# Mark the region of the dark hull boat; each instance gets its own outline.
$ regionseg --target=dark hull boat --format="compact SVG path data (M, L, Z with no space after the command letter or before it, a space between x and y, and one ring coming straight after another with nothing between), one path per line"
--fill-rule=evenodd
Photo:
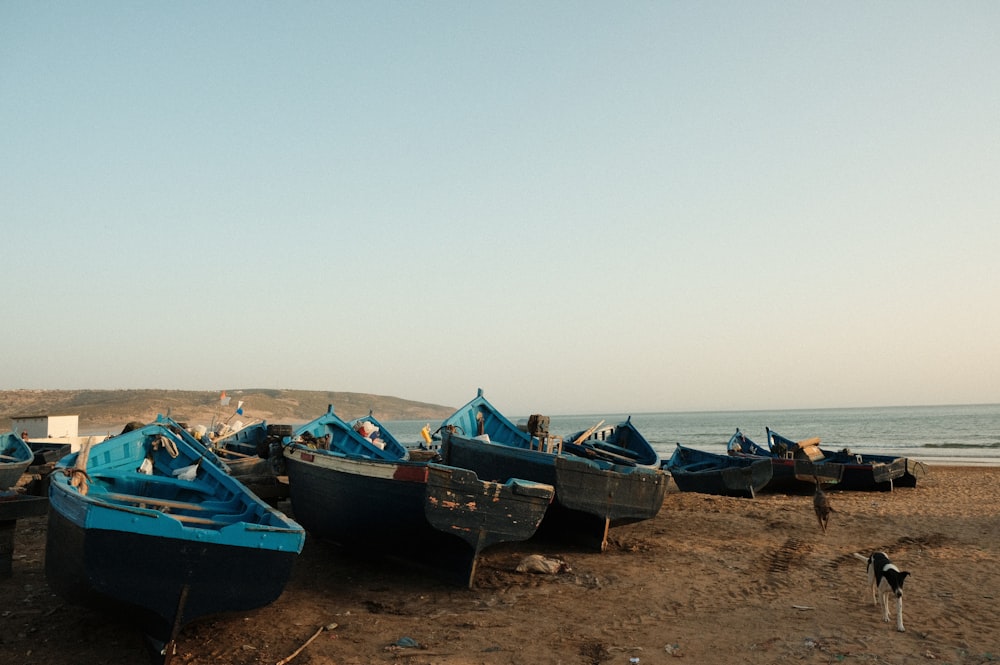
M655 517L661 508L669 477L660 470L637 465L632 461L620 463L574 455L562 451L561 442L522 431L486 401L480 389L478 396L445 420L440 429L442 438L441 455L447 464L473 470L482 478L522 477L553 485L555 489L555 499L541 527L546 532L575 540L600 551L606 548L609 529ZM534 427L536 434L547 428ZM542 419L532 416L536 423Z
M245 484L259 497L272 505L276 505L278 501L289 496L288 484L278 478L284 474L284 461L282 456L281 443L283 438L292 434L291 425L269 424L265 421L259 421L223 436L203 442L228 466L231 474Z
M758 445L737 429L726 445L730 456L769 460L772 468L772 478L768 486L769 491L792 493L814 493L817 481L830 488L841 482L844 472L844 465L823 461L816 462L803 454L778 454Z
M590 458L601 458L610 461L631 463L658 469L661 465L660 455L632 423L630 416L626 421L610 426L604 426L602 421L590 429L574 433L563 438L563 451Z
M0 436L0 490L4 490L16 485L21 476L34 460L34 453L25 441L17 433L10 432Z
M847 451L832 454L819 448L819 437L796 442L780 435L766 427L768 442L771 452L806 456L819 465L838 464L844 468L840 482L832 485L827 489L854 491L892 491L895 483L907 473L907 458L883 456L877 457L868 455L852 454ZM914 476L913 483L917 482Z
M173 653L173 640L186 624L213 615L251 610L271 603L282 593L305 539L303 528L264 503L222 469L166 421L156 421L62 458L51 476L45 571L51 588L68 601L103 609L135 624L144 632L155 661L167 661Z
M818 446L819 439L810 439L814 444L825 461L845 465L846 475L841 486L836 486L831 489L888 490L898 487L915 487L918 480L926 475L926 464L914 459L884 454L856 454L845 448L838 451L832 451ZM781 436L767 428L768 440L772 450L788 450L801 444Z
M313 536L381 557L406 556L403 561L433 570L450 579L472 588L480 551L496 543L525 540L533 536L551 502L554 490L551 485L508 477L500 482L482 481L473 472L431 462L409 460L408 451L371 416L348 425L331 411L298 429L284 447L293 510L296 517Z
M682 491L727 496L753 498L771 482L773 475L773 468L770 460L718 454L686 447L678 443L671 457L663 462L663 469L669 472L678 488Z

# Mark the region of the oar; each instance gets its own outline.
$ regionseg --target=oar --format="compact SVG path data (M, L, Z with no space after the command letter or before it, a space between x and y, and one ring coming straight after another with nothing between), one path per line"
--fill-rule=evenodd
M597 430L600 426L604 424L605 420L602 420L592 427L579 435L572 443L575 444L579 444L586 439Z
M589 444L583 444L587 450L592 451L596 456L605 460L620 464L631 466L637 466L636 461L633 459L626 456L617 454Z

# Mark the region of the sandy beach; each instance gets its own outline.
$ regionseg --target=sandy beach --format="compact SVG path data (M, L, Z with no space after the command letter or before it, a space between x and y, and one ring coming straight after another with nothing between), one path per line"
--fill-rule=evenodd
M992 663L1000 659L1000 467L932 466L918 487L886 493L830 493L834 511L828 533L822 534L812 510L811 496L763 495L751 500L682 493L671 483L662 511L653 520L612 530L610 550L600 555L538 540L490 549L481 560L476 589L457 588L390 562L359 560L330 545L308 540L286 592L274 604L249 614L215 619L187 627L181 634L174 663L274 664L289 656L325 627L290 663L301 665L354 665L397 662L417 664L626 664L636 657L642 665L679 662L698 663ZM142 664L148 662L140 639L131 629L85 609L68 605L48 590L44 574L45 517L18 521L12 576L0 582L3 630L0 634L0 663ZM911 573L905 584L904 633L883 620L865 586L865 564L852 554L884 550L900 568ZM517 563L531 552L564 560L571 570L555 575L517 573Z

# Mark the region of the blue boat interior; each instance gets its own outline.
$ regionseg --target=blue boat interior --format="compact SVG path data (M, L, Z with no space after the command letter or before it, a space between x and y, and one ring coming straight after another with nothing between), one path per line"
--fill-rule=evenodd
M0 440L0 459L4 462L19 462L29 460L33 458L33 454L28 446L20 437L13 433L5 433Z
M334 412L333 405L329 405L327 413L302 426L294 432L289 442L318 450L342 454L348 456L387 461L405 461L409 459L409 451L393 437L383 430L376 420L370 416L352 421L353 425L342 420ZM366 422L376 428L368 437L358 431Z
M246 455L258 455L258 445L264 442L268 437L266 420L244 427L236 432L216 440L213 444L213 448L237 452Z
M492 442L520 448L531 449L540 447L538 441L520 429L487 401L483 395L483 390L479 389L476 397L442 422L442 429L453 426L458 434L468 437L487 435Z
M158 425L149 425L134 432L109 439L91 449L87 460L88 498L139 511L154 510L168 515L189 526L217 528L240 522L282 526L265 504L250 499L235 479L228 476L208 458L199 455L199 451L188 446L173 432ZM65 458L66 467L71 467L76 463L79 452Z

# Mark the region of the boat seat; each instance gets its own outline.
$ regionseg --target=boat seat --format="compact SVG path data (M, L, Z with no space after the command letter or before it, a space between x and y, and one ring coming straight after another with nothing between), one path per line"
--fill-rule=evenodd
M165 515L184 523L198 525L223 527L248 518L247 514L239 514L215 515L211 517L171 512L176 509L195 513L207 510L206 506L195 503L171 500L145 496L109 492L102 494L103 497L114 501L161 511Z
M127 494L112 492L108 492L101 495L105 498L120 502L138 504L144 504L166 508L194 511L201 511L206 509L201 504L137 495Z
M180 491L185 491L209 495L213 494L213 488L206 483L196 480L182 480L173 476L144 474L136 471L113 471L109 472L99 472L92 474L93 478L109 483L109 489L121 488L127 490L137 487L141 483L170 487L174 487Z

